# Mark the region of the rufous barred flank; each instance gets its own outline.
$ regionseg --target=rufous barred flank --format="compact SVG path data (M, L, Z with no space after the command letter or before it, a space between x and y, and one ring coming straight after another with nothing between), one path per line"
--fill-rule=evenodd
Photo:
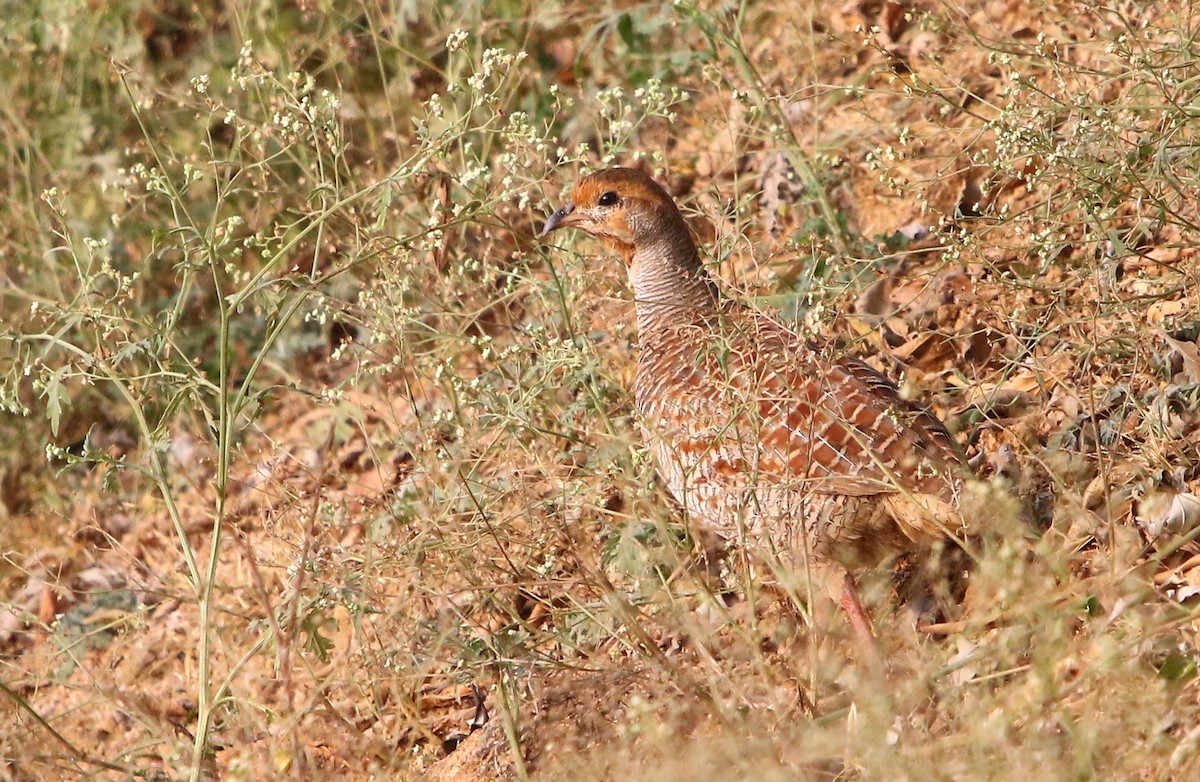
M562 227L575 227L595 237L625 260L634 293L640 349L635 385L636 406L663 481L694 522L727 536L767 537L776 550L796 552L801 561L836 563L850 571L878 564L884 557L954 535L960 523L955 496L968 470L956 443L937 417L902 398L893 382L861 361L809 342L775 319L724 295L703 267L687 224L668 193L638 169L612 168L583 177L572 190L569 202L550 216L541 235ZM849 577L843 602L857 626L864 621Z

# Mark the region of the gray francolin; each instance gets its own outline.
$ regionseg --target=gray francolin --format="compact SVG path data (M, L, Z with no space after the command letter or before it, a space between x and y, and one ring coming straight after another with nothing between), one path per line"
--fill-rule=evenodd
M570 201L549 218L541 235L562 227L574 227L594 236L625 260L635 299L640 351L635 384L636 407L665 485L695 523L721 534L753 541L765 537L776 550L793 552L801 566L828 562L846 569L842 605L875 656L871 632L855 592L851 571L877 564L887 556L949 537L959 527L956 493L967 471L956 443L936 417L901 398L895 383L856 358L840 355L807 341L775 319L724 296L704 268L688 227L669 194L638 169L613 168L583 177L572 190Z

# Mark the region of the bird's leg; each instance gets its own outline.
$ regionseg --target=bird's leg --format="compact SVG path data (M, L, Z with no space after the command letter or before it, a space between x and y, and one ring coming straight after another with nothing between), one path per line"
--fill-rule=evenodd
M849 572L844 575L841 607L845 612L859 644L866 658L868 664L875 672L882 674L885 669L882 655L873 632L870 621L864 610L857 591L857 586L853 577Z

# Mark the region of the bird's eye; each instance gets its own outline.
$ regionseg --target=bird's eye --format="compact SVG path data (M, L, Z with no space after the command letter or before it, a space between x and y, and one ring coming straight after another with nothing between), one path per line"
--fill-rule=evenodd
M616 204L619 200L616 191L607 191L600 196L597 203L602 206L607 206Z

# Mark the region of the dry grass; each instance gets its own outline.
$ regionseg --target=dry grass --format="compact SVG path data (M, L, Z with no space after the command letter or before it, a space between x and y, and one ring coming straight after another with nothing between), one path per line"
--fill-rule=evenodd
M1200 13L1154 4L996 3L848 3L833 7L596 5L437 4L418 13L371 4L196 11L180 3L41 5L3 21L0 90L5 189L0 298L4 454L0 464L0 779L104 778L767 779L1184 779L1197 774L1196 566L1186 503L1200 480L1200 297L1196 270ZM937 634L916 633L887 572L868 576L868 595L892 672L879 682L860 665L837 618L790 573L739 555L713 574L642 450L628 392L637 341L620 269L587 240L534 241L535 228L582 169L641 160L679 196L723 281L872 360L929 400L982 462L977 558L956 624ZM1041 504L1032 524L1006 498L1003 483ZM481 696L490 720L471 733Z

